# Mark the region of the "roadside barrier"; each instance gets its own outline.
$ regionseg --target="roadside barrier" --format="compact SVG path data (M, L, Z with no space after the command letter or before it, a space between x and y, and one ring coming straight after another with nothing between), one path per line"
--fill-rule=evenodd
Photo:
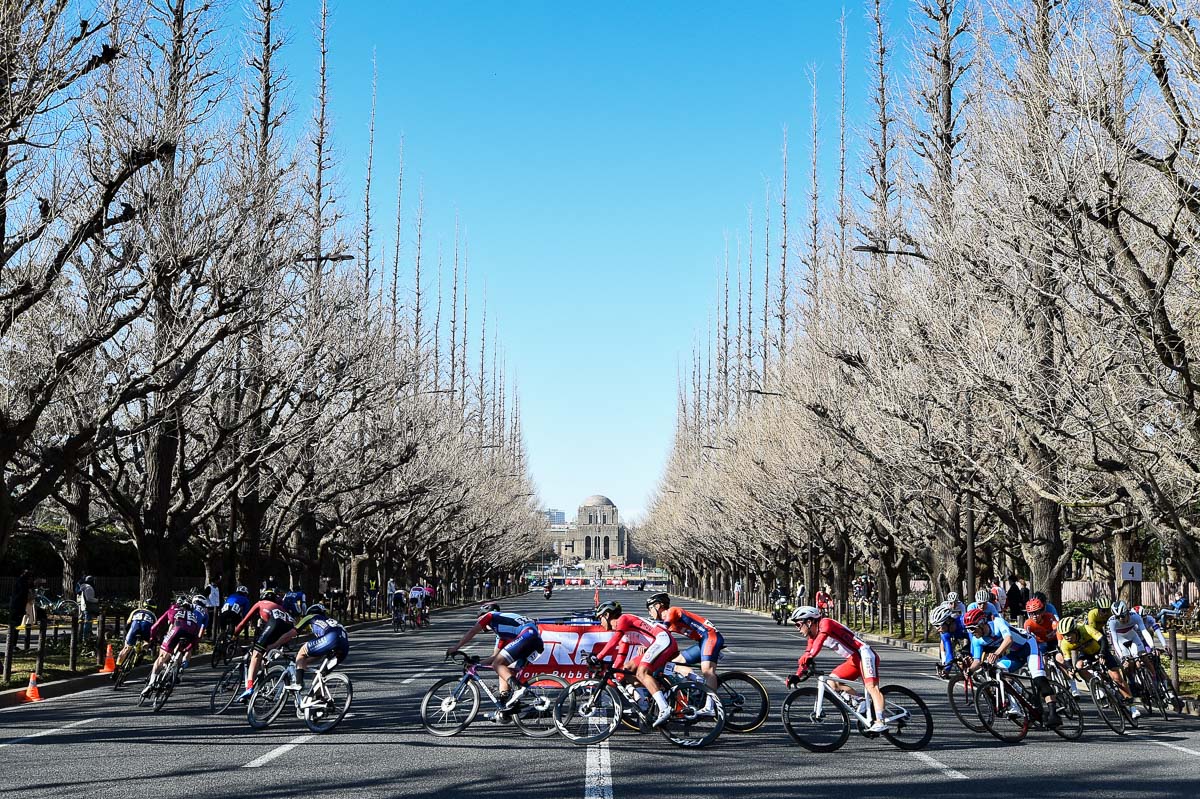
M25 701L42 701L37 682L37 674L31 672L30 674L29 683L25 693Z

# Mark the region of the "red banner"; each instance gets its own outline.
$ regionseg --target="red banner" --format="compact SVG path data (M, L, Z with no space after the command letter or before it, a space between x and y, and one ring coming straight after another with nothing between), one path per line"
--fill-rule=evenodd
M598 623L581 621L558 623L538 623L538 629L544 646L543 651L530 657L526 665L517 675L522 679L535 678L539 675L554 674L572 683L590 675L586 663L586 657L597 652L607 644L615 633L603 630Z

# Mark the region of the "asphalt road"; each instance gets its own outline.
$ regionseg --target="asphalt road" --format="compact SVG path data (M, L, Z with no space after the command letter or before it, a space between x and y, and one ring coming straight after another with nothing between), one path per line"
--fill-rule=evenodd
M286 712L268 731L252 731L242 715L208 716L207 695L216 674L206 667L190 670L162 713L136 707L137 684L117 692L105 688L0 712L0 796L118 798L193 795L207 797L355 797L431 796L612 798L857 796L930 797L962 795L1132 797L1196 796L1200 791L1200 720L1186 717L1149 721L1142 730L1118 739L1091 714L1082 740L1071 744L1048 732L1032 731L1024 743L1011 747L965 730L948 711L942 682L932 677L932 660L903 650L880 647L882 680L906 685L923 695L935 716L934 740L923 753L900 752L883 740L854 735L839 752L814 755L792 744L777 717L785 690L781 676L793 670L803 639L762 616L682 602L698 609L720 626L733 652L726 665L756 673L772 693L772 716L765 726L748 735L725 734L713 747L699 751L676 749L660 736L619 731L604 747L577 747L557 738L539 740L479 720L458 738L438 739L424 732L417 715L420 696L437 677L454 673L440 655L474 619L473 612L452 611L436 615L432 629L397 635L384 626L353 631L351 660L345 665L356 690L351 715L331 734L316 737ZM549 603L536 593L504 604L528 615L551 616L591 606L592 590L560 590ZM645 594L632 591L601 592L639 611ZM828 669L837 663L828 651L817 662ZM479 641L475 651L490 649L490 641Z

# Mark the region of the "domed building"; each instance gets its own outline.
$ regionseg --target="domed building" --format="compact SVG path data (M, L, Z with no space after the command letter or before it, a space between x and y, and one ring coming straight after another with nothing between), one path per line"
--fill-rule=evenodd
M631 558L627 528L620 524L618 508L612 500L603 495L593 495L588 497L579 505L574 523L565 525L550 525L550 532L553 549L565 566L577 564L589 567L623 564Z

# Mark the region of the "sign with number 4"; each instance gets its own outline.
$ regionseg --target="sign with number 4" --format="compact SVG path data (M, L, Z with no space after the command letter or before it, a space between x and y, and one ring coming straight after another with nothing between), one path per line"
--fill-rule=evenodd
M1122 579L1128 582L1138 582L1142 581L1142 562L1122 562L1120 568Z

